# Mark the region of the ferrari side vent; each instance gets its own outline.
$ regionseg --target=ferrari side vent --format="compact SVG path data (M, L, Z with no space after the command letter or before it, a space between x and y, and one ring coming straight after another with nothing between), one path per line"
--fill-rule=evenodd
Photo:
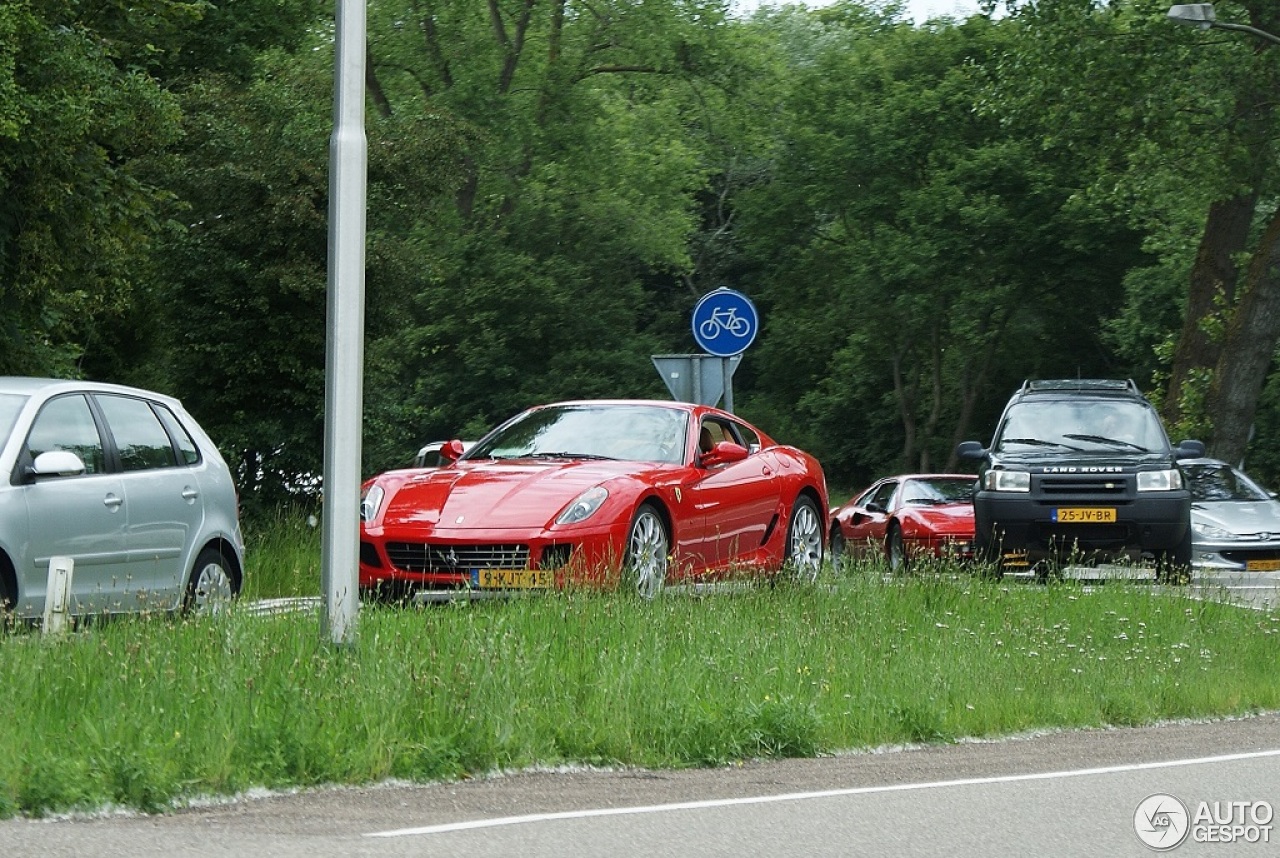
M777 513L771 516L761 541L762 546L768 543L774 531L779 520Z

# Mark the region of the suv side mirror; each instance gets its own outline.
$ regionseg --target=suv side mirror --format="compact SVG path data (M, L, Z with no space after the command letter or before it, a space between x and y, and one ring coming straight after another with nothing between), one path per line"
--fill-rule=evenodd
M987 451L979 441L965 441L957 445L956 453L959 458L963 460L974 461L980 461L986 456Z
M1174 451L1175 459L1179 460L1184 459L1203 458L1206 453L1206 448L1204 442L1197 440L1183 440L1177 446Z

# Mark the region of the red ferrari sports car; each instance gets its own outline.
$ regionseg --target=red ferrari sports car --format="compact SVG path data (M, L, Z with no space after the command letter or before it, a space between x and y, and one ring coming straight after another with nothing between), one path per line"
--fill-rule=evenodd
M972 497L976 477L962 474L913 474L888 477L877 482L853 500L831 512L829 533L832 558L847 555L885 557L892 571L904 571L913 559L923 556L971 559L975 529Z
M806 579L815 578L823 557L828 499L823 471L814 456L778 442L727 411L687 403L637 400L587 400L538 406L515 416L464 451L461 441L448 441L442 452L451 462L439 468L393 470L365 482L361 504L359 583L363 593L408 597L419 591L503 591L560 587L573 583L613 585L622 580L644 598L656 597L666 582L720 577L736 571L774 571L786 566Z

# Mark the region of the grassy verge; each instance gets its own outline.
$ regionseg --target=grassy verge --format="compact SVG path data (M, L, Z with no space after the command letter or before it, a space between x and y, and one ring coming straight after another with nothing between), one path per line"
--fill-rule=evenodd
M35 815L113 803L155 812L191 796L234 793L248 788L377 781L390 777L432 780L513 767L570 762L658 767L715 765L750 757L808 756L868 746L1006 734L1030 729L1139 724L1180 717L1214 717L1280 708L1274 669L1280 650L1280 616L1190 599L1185 591L1113 584L1100 587L1007 585L945 574L883 582L877 570L854 567L823 587L762 587L702 596L671 594L650 604L610 593L570 592L504 602L397 610L367 607L361 613L356 644L343 650L327 645L315 613L256 616L244 606L218 617L177 620L139 619L100 624L54 640L21 631L0 639L0 699L5 700L7 752L0 756L0 815Z

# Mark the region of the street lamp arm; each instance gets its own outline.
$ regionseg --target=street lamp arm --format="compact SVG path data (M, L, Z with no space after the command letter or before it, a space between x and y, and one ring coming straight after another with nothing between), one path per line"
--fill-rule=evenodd
M1234 30L1248 33L1280 45L1280 36L1271 33L1249 25L1230 23L1215 21L1212 25L1213 28L1219 29Z
M1194 3L1192 4L1177 4L1170 7L1166 17L1175 23L1192 26L1202 29L1214 28L1244 32L1280 45L1280 36L1271 33L1249 25L1216 21L1216 12L1212 3Z

